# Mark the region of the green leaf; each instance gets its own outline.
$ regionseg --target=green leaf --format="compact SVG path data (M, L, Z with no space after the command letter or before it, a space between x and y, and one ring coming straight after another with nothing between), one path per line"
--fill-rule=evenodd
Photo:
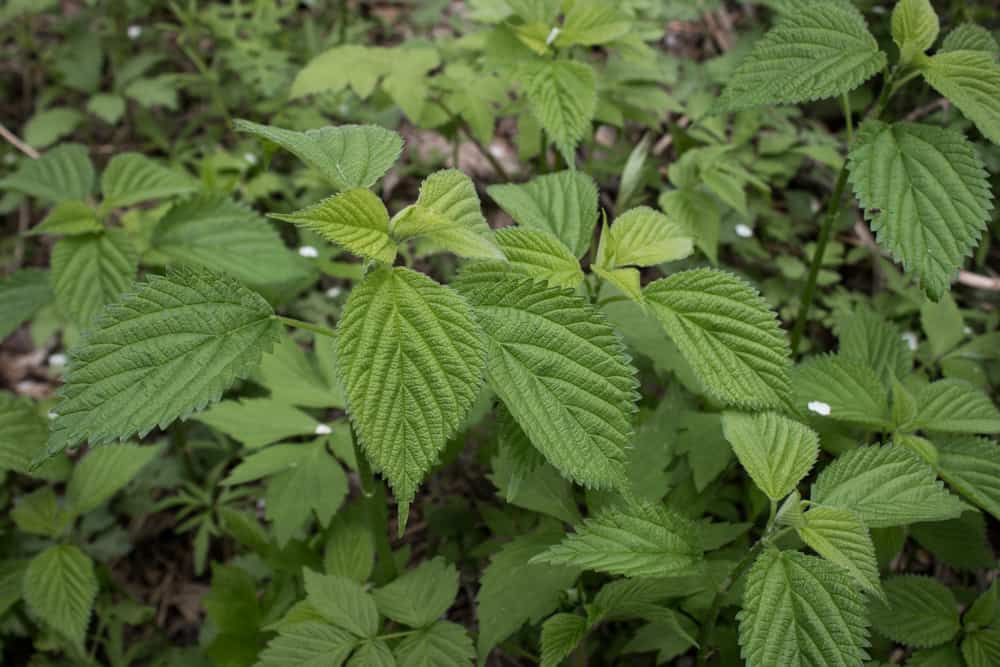
M701 573L704 565L700 531L696 524L665 507L648 503L631 502L626 505L606 508L576 527L574 532L534 560L538 562L577 567L631 577L660 577L693 575Z
M396 132L372 125L347 125L336 127L326 127L300 132L262 125L243 120L236 120L234 126L237 131L248 132L273 143L292 153L306 164L316 169L340 190L371 187L389 170L398 159L403 145L402 139Z
M392 263L396 255L396 244L389 235L389 217L383 202L370 191L360 188L353 188L328 198L318 203L291 214L270 214L270 217L289 222L316 232L326 239L359 256L388 264Z
M34 491L18 498L16 504L10 514L18 530L33 535L38 535L50 538L57 538L69 527L72 517L61 508L52 486L42 486Z
M886 57L869 31L860 12L848 2L812 3L779 16L776 26L755 43L752 51L734 71L719 102L719 111L731 112L769 104L794 104L838 96L851 91L882 70L886 63Z
M80 461L74 466L73 473L67 488L68 509L76 515L83 515L97 508L125 486L138 474L141 469L153 461L162 450L162 446L141 446L129 444L121 444L93 449Z
M724 433L741 464L757 485L771 500L778 501L788 495L812 468L818 458L819 440L815 432L804 425L775 413L765 413L754 415L739 413L726 413L723 417Z
M158 425L162 428L179 417L185 417L220 399L222 392L236 380L247 376L257 365L263 352L269 348L280 330L268 302L230 278L201 269L175 267L165 276L153 276L109 308L84 343L73 351L49 441L50 454L81 442L101 444L139 433L141 437Z
M958 570L971 571L996 567L997 561L986 534L986 524L982 513L973 510L965 512L957 519L937 522L915 524L909 527L909 535L922 547L930 552L940 562Z
M24 322L29 320L43 307L52 301L54 297L50 284L49 272L39 269L21 269L4 278L0 278L0 340L4 339L14 331Z
M389 233L397 242L421 236L441 250L452 252L463 257L491 259L504 259L504 255L493 239L493 234L481 212L479 199L474 185L469 177L455 169L437 171L422 182L417 203L402 210L390 222Z
M22 598L23 580L29 561L25 559L10 560L0 560L0 614L4 614Z
M565 478L551 465L547 463L538 450L533 447L509 413L504 409L510 422L520 435L519 441L523 444L515 448L501 435L500 453L491 459L492 473L488 478L504 495L507 503L552 516L566 523L575 523L581 520L578 508L578 502L571 482Z
M585 638L588 628L587 620L581 615L569 613L560 613L552 616L545 621L542 627L541 640L541 667L557 667L562 663L563 659L569 656L581 641Z
M948 484L960 494L995 517L1000 519L1000 447L994 442L985 439L967 438L945 440L937 443L938 459L937 467L938 473Z
M22 473L28 473L33 460L44 452L48 429L45 419L39 415L30 399L0 390L0 471L9 470Z
M254 449L298 435L321 433L325 430L321 424L308 414L281 401L265 398L226 400L212 406L197 415L195 419L214 428L242 443L249 448Z
M686 234L692 236L696 245L714 264L718 264L718 245L721 222L721 212L716 201L711 195L693 188L682 188L662 193L658 200L658 204L665 213L685 230Z
M896 5L893 11L891 21L891 28L893 39L900 50L902 63L906 64L912 62L916 56L921 55L933 45L937 38L940 28L939 19L929 0L900 0Z
M396 667L395 660L390 648L384 641L376 639L363 642L356 650L348 662L346 667Z
M379 616L374 598L358 583L344 577L318 574L308 569L304 569L304 581L307 602L329 622L361 638L374 638L379 629Z
M279 635L270 641L254 667L341 667L358 643L358 639L345 630L323 623L311 622L293 624L282 629Z
M344 407L343 393L337 381L334 354L334 343L328 338L318 335L314 337L314 348L311 352L302 349L290 335L283 335L271 352L264 355L254 379L271 391L272 398L279 402L298 406L328 408L333 407L340 408Z
M1000 46L988 30L978 25L970 23L965 23L954 28L945 38L939 51L941 53L956 51L982 51L996 58L1000 53Z
M87 110L98 117L105 122L111 125L116 125L124 114L126 107L126 103L123 97L117 94L103 93L94 95L88 99L87 106Z
M78 126L84 117L78 110L64 107L46 109L33 114L24 127L23 134L25 142L37 148L44 148L55 143L60 139L72 133Z
M573 293L517 277L470 273L462 276L456 286L471 302L487 339L486 373L488 381L536 448L567 478L591 488L614 488L625 481L625 450L632 436L631 417L634 410L636 379L621 341L599 312Z
M98 582L91 559L73 545L56 545L48 548L32 559L24 576L24 600L45 624L82 651L93 603L98 591Z
M555 45L560 48L576 45L592 46L611 42L624 36L631 30L632 24L627 15L620 12L618 8L601 0L576 0L571 5L565 16L561 27L554 41Z
M918 647L928 647L943 643L954 637L960 629L960 624L957 603L952 593L943 585L932 578L913 575L904 575L888 578L883 585L887 600L885 604L873 603L871 610L871 620L876 631L894 641Z
M752 286L731 274L710 269L697 269L678 273L647 285L644 291L646 303L706 388L710 395L726 403L746 407L766 408L780 405L788 391L789 345L773 311Z
M57 242L53 249L51 259L51 277L57 305L81 328L89 328L95 324L95 318L107 305L119 300L132 284L137 272L138 255L127 234L122 229L108 229L102 233L68 237Z
M448 621L439 621L428 627L408 636L395 648L394 653L399 667L467 667L476 654L472 641L462 626Z
M84 200L91 194L94 186L95 174L86 147L76 144L64 144L48 151L36 160L27 159L22 161L16 172L0 181L0 188L16 191L36 198L55 203L70 200Z
M944 520L958 517L966 507L960 500L946 491L935 477L933 470L916 455L907 449L893 445L863 446L843 454L824 469L812 487L811 499L814 503L851 510L860 516L865 525L871 528L896 526L919 522Z
M892 378L905 378L912 370L912 354L906 344L898 327L888 322L869 308L860 308L839 325L839 346L838 357L873 370L884 386L890 386Z
M992 625L997 616L1000 611L998 607L998 584L995 579L987 590L978 596L973 603L965 612L963 616L963 624L966 628L970 628L974 626L981 627L986 627Z
M27 232L28 236L45 234L56 235L72 235L102 232L103 228L97 218L97 212L86 202L75 200L66 200L58 203L40 224L32 228Z
M1000 628L989 628L968 634L961 644L962 655L966 662L967 667L988 667L1000 663Z
M917 651L912 654L906 665L908 667L967 667L960 652L957 647L948 645L934 648Z
M965 116L971 120L985 137L994 143L1000 143L1000 66L996 61L996 54L981 50L969 51L964 50L939 53L931 57L921 69L923 76L930 85L959 108Z
M195 190L197 185L188 175L163 166L138 153L123 153L115 156L108 164L101 177L101 187L103 198L101 208L105 211L129 206L145 201L189 193Z
M973 145L958 131L924 124L869 121L863 125L849 154L850 177L855 193L876 236L878 244L918 278L929 296L936 301L948 290L951 279L965 258L975 247L988 220L992 197L986 171Z
M497 230L495 237L496 241L508 260L510 264L496 267L500 271L515 271L525 276L542 280L552 287L560 287L574 289L584 281L584 274L577 259L563 243L549 232L531 230L514 227Z
M875 548L867 528L856 514L850 510L818 506L814 506L804 513L804 525L797 528L797 532L804 543L825 559L847 570L860 586L881 599L883 594L879 579Z
M823 355L810 358L798 365L792 372L792 403L803 414L817 414L830 419L880 428L888 426L889 418L887 393L879 378L871 367L847 359L839 355Z
M860 664L868 658L865 648L868 644L868 622L865 598L856 589L850 576L838 566L818 558L791 551L780 551L770 548L759 556L747 576L743 598L743 609L738 615L741 652L749 667L837 667Z
M556 173L539 176L524 184L506 184L489 186L486 191L516 223L531 230L551 233L566 245L578 258L583 256L591 245L594 227L598 216L598 191L593 179L587 175L576 171L561 171Z
M920 307L920 318L921 326L927 336L931 354L935 359L939 359L957 347L966 337L963 318L954 300L950 294L945 294L938 303L927 300Z
M373 570L375 554L375 539L369 524L367 514L360 505L351 505L336 514L330 526L323 557L326 574L343 576L361 583L367 581Z
M916 420L911 426L915 429L940 432L969 433L1000 433L1000 412L989 397L973 385L960 380L945 379L926 385L916 396L918 407Z
M459 589L459 576L456 568L441 557L437 557L420 564L417 568L406 573L373 593L379 612L390 619L414 628L422 628L430 626L442 616L453 603Z
M561 153L567 165L575 164L575 150L580 141L589 135L590 125L597 107L597 84L594 69L586 63L564 59L552 60L542 60L525 67L522 78L525 93L532 112Z
M468 304L458 294L423 275L405 268L379 269L353 289L338 326L338 363L350 413L366 456L385 475L404 510L413 499L416 489L472 406L481 385L484 360L484 340Z
M279 286L300 281L309 275L309 268L305 261L287 248L276 230L261 216L249 208L219 194L203 194L174 205L154 228L150 240L151 250L160 255L168 262L193 264L232 275L244 284L264 293Z
M513 634L525 623L536 624L555 610L565 589L571 586L579 574L578 568L550 565L534 561L535 557L544 552L562 537L561 531L538 532L520 536L504 545L491 559L482 576L481 585L476 597L479 626L478 647L479 664L483 665L492 648Z

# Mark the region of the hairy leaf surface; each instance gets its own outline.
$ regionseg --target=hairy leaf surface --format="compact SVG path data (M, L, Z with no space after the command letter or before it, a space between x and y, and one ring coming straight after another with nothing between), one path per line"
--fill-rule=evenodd
M936 443L938 455L937 469L940 476L954 489L960 494L1000 520L1000 444L986 439L966 437L946 440Z
M928 83L961 110L964 115L971 120L985 137L996 144L1000 144L1000 67L997 63L996 54L983 50L959 50L939 53L929 58L921 70Z
M867 425L878 428L888 424L888 396L886 390L872 368L839 355L822 355L808 359L796 367L791 373L793 404L802 414L817 414L834 420Z
M51 278L57 306L82 328L86 328L94 324L95 318L107 305L120 299L135 279L138 263L138 255L127 234L122 229L110 229L101 233L62 238L53 248L51 259Z
M584 274L577 259L563 243L549 232L514 227L502 228L496 232L496 240L509 262L508 266L495 267L499 270L513 270L526 276L542 280L552 287L577 288L584 279Z
M973 385L960 380L945 379L927 385L916 396L918 408L913 428L931 431L962 433L1000 433L1000 412L989 397Z
M778 501L788 495L815 464L819 450L819 439L815 432L804 425L775 413L765 413L754 415L739 413L726 413L723 418L724 433L740 462L756 484L771 500Z
M847 570L860 586L879 597L883 597L879 576L875 550L868 528L862 523L858 515L848 509L814 506L804 513L804 524L796 529L803 542L821 556Z
M913 575L902 575L887 579L883 585L887 600L883 603L874 603L871 608L872 625L879 633L892 640L917 647L929 647L948 641L958 632L960 624L957 603L952 593L941 583L931 578Z
M98 591L98 582L91 559L76 546L66 544L49 547L33 558L29 564L24 576L23 590L25 600L29 606L47 626L82 650L94 600Z
M526 68L524 79L525 93L533 113L563 156L568 165L574 165L576 146L588 132L597 106L597 91L596 74L591 66L583 62L565 59L539 61Z

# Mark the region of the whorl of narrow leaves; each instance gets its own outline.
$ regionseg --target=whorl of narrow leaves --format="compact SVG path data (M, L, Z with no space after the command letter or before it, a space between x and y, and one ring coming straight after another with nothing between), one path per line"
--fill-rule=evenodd
M202 269L178 268L139 284L118 303L110 305L81 345L73 351L49 441L50 453L83 442L99 444L148 432L214 403L235 380L249 376L280 331L267 302L229 277Z
M473 272L462 276L456 286L470 300L487 337L487 379L534 445L559 470L571 480L591 488L616 488L625 481L625 450L632 436L631 418L636 397L636 375L621 341L600 313L567 289L549 288L530 279Z
M318 170L340 190L370 187L390 169L398 158L403 146L402 138L395 132L374 125L347 125L336 127L327 127L300 132L258 124L243 120L236 120L234 124L238 131L248 132L274 143L290 152L310 166Z
M524 81L525 93L533 113L563 156L568 165L574 165L576 146L588 132L597 104L597 89L596 76L592 67L585 63L564 59L539 61L526 68Z
M755 289L732 274L709 269L697 269L678 273L650 284L644 290L646 303L712 396L728 404L759 408L775 407L781 404L789 386L790 350L786 335L779 325L775 314Z
M845 569L855 580L858 585L879 597L883 597L879 576L875 548L868 529L854 512L846 509L818 506L814 506L804 513L802 526L797 527L798 534L805 544L821 556Z
M737 457L756 484L770 499L777 501L788 495L815 464L819 450L819 439L815 432L802 424L775 413L752 415L737 413L727 413L723 418L723 430Z
M557 545L535 558L535 562L566 565L631 577L661 577L693 575L701 573L704 564L700 530L696 524L665 507L646 503L631 502L625 505L606 508L593 517L587 519Z
M966 507L958 498L948 493L934 475L934 471L915 454L907 449L894 445L879 446L863 446L842 455L823 470L812 487L811 499L817 504L848 509L858 514L866 525L873 528L894 526L927 521L938 521L957 518Z
M867 602L845 570L824 560L792 551L780 551L770 548L759 557L747 576L742 610L739 614L739 639L743 656L749 667L855 667L867 660L868 631Z
M948 641L959 631L960 625L957 603L952 593L941 583L931 578L913 575L892 577L884 583L886 602L872 604L871 615L874 628L887 638L916 647L929 647Z
M338 327L338 364L350 414L366 456L387 478L404 513L423 478L471 408L481 384L484 359L483 336L468 304L455 292L414 271L405 268L385 269L372 273L352 291Z
M949 289L950 281L964 259L973 250L986 226L992 206L992 196L986 170L974 147L959 131L934 126L911 123L888 124L870 120L863 125L849 156L851 182L879 243L919 279L928 296L936 301Z
M90 618L92 605L98 591L98 582L93 563L88 556L73 545L56 545L48 548L32 559L24 575L23 589L25 601L38 617L57 633L82 650Z
M869 31L860 12L848 2L837 1L812 3L782 15L775 27L757 41L751 53L734 72L720 100L721 111L735 111L770 104L793 104L837 96L853 90L885 67L886 57Z

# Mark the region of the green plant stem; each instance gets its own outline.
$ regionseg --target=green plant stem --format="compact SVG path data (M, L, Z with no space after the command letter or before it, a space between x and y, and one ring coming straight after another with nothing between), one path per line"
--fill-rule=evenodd
M376 479L369 463L361 448L355 433L353 423L349 427L351 442L356 462L364 504L375 542L377 558L373 577L376 583L384 584L396 578L397 574L395 561L389 541L388 521L384 488Z
M313 332L317 334L332 338L336 338L336 334L333 330L326 327L295 319L274 314L273 318L289 326Z
M833 194L829 200L825 217L821 226L814 253L811 261L806 284L801 297L799 310L791 337L791 349L793 356L797 353L805 329L815 293L818 275L821 267L834 222L839 214L840 206L847 180L847 166L846 161L840 170Z
M853 145L854 132L853 123L853 117L848 94L845 92L842 96L843 110L844 115L848 146Z
M708 665L709 652L708 647L713 632L725 597L729 590L743 575L749 567L764 544L763 538L752 546L732 570L714 596L710 609L698 637L698 650L697 663L698 667L704 667Z
M453 120L457 123L460 133L464 135L471 143L475 145L482 156L488 161L495 172L501 177L504 182L510 182L511 179L509 174L497 158L494 157L487 147L483 146L476 138L471 128L465 120L453 112L441 100L435 100L435 103ZM458 169L458 150L456 143L454 162L454 167Z
M586 648L586 642L582 640L573 653L573 663L574 667L587 667L588 663L588 654Z

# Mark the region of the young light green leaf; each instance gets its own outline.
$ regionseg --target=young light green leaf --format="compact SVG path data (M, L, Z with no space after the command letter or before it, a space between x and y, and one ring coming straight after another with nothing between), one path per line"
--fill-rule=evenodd
M330 623L351 633L360 638L372 638L379 632L379 616L374 598L358 583L343 577L318 574L308 569L304 569L304 584L308 603Z
M278 636L271 640L261 654L254 667L341 667L358 644L358 639L346 630L323 623L314 621L292 624L282 629Z
M54 631L82 651L93 604L98 588L98 582L91 559L76 547L71 545L55 545L48 548L32 559L25 573L23 584L24 599L32 610Z
M985 137L994 143L1000 144L1000 67L996 60L996 54L980 50L971 50L941 52L928 59L921 69L923 75L929 84L961 110L964 115L971 120Z
M121 444L92 449L82 460L75 465L67 490L66 496L69 510L77 515L83 515L97 508L131 481L142 469L156 458L163 448L159 446L143 446L128 444Z
M969 633L962 642L961 647L962 656L965 660L967 667L989 667L1000 663L1000 628L988 628Z
M875 548L867 528L856 514L850 510L819 506L814 506L804 513L804 524L796 529L803 542L821 556L847 570L860 586L879 598L884 597L880 583Z
M986 171L973 145L958 131L924 124L868 121L862 127L849 156L850 177L854 190L879 243L920 280L924 290L936 301L949 289L951 279L967 255L971 253L987 223L992 197Z
M382 201L370 191L362 188L352 188L291 214L269 214L274 218L293 223L316 232L328 240L359 256L381 262L391 264L396 255L396 244L389 235L389 215Z
M793 405L803 414L814 414L834 420L866 425L878 428L887 426L889 421L887 392L873 369L839 355L820 355L806 360L791 371Z
M815 432L802 424L775 413L752 415L741 413L726 413L723 417L724 433L741 464L757 485L771 500L778 501L791 493L800 480L809 472L817 460L819 449L819 439Z
M283 335L271 352L264 355L254 380L270 390L273 399L286 404L305 407L344 408L344 395L337 381L333 340L319 335L314 336L314 350L306 351L289 335Z
M66 200L58 203L42 222L28 231L26 235L72 235L94 233L100 232L103 228L97 218L97 212L88 203L78 200Z
M577 567L631 577L661 577L694 575L701 572L704 565L700 530L696 524L663 506L647 503L631 502L626 505L609 507L587 519L560 543L534 559L538 562Z
M425 238L438 248L464 257L488 259L504 259L504 254L497 246L491 230L481 212L479 199L471 179L463 173L455 169L437 171L422 182L417 203L399 212L389 224L389 234L398 242L417 237Z
M573 584L579 574L579 568L551 565L535 561L534 558L558 542L562 535L561 530L556 532L537 532L520 536L505 545L491 559L483 574L476 600L479 625L478 648L479 665L484 665L487 657L493 647L513 634L525 623L537 623L556 609L564 590Z
M84 200L91 195L94 185L95 173L86 148L78 144L63 144L48 151L36 160L27 159L23 161L16 172L0 181L0 188L16 191L36 198L55 203L70 200Z
M886 57L869 31L860 12L849 2L812 3L781 15L775 27L755 43L752 51L735 70L720 100L720 111L730 112L770 104L794 104L837 96L851 91L879 72L886 65Z
M543 623L541 637L541 667L559 667L564 658L568 657L585 637L588 629L587 619L578 614L568 613L559 613L550 617Z
M337 358L351 416L366 456L386 477L404 511L415 495L416 489L470 409L481 386L484 361L484 338L468 304L458 294L421 274L404 268L383 269L370 274L351 294L338 327Z
M636 380L623 344L602 316L581 298L564 289L548 288L531 280L514 276L497 276L472 272L462 276L456 286L471 302L487 339L487 380L534 445L565 477L591 488L618 488L625 480L625 450L631 438L631 416L634 410Z
M887 527L925 521L939 521L958 517L966 508L960 500L946 491L935 477L933 470L910 450L894 445L863 446L842 455L824 469L812 487L811 500L817 504L851 510L858 514L867 527Z
M886 321L879 315L869 308L865 307L857 310L838 326L839 346L838 357L873 370L884 386L891 386L891 378L905 378L912 370L912 354L902 337L902 332L893 324Z
M692 187L686 187L662 193L658 200L658 205L670 218L674 220L693 238L696 245L714 264L718 264L718 245L721 222L721 212L716 201L711 195Z
M588 133L597 105L597 87L595 70L587 63L566 59L536 61L524 68L524 90L532 111L552 141L562 154L567 165L575 164L575 151L578 144Z
M276 286L295 284L310 276L309 265L300 257L287 249L279 234L264 218L249 208L219 194L205 194L190 198L173 206L154 228L150 241L150 252L155 252L167 262L194 264L231 275L246 285L267 295Z
M308 414L292 406L280 401L268 398L251 398L253 399L226 400L212 406L197 415L195 419L235 439L249 448L254 449L298 435L314 434L322 425Z
M575 171L563 171L539 176L524 184L511 184L493 185L487 188L488 194L520 225L529 229L551 233L566 245L578 258L583 256L591 245L594 227L598 216L598 191L593 179L585 174Z
M30 319L43 307L52 301L54 297L50 284L49 272L38 269L22 269L5 278L0 278L0 340L6 338L24 322Z
M918 647L929 647L946 642L958 633L960 625L957 602L951 592L943 585L932 578L912 575L890 577L883 583L887 600L884 604L874 603L871 608L872 623L876 631L894 641Z
M399 667L467 667L476 654L472 641L463 626L447 621L440 621L407 637L393 650Z
M101 176L101 189L103 197L101 208L105 211L129 206L145 201L164 198L192 192L197 188L197 183L186 174L163 166L138 153L122 153L111 159Z
M759 556L747 576L743 599L743 609L738 615L741 652L749 667L844 667L862 664L868 657L865 649L868 644L868 622L865 598L856 588L850 576L839 566L812 556L769 548Z
M780 405L788 391L789 345L773 311L752 286L731 274L709 269L696 269L679 273L647 285L643 292L648 306L711 395L725 403L748 407L765 408Z
M165 276L153 276L108 308L84 343L73 351L49 441L50 454L82 442L101 444L128 437L135 433L142 435L215 402L236 379L246 377L259 362L262 353L270 347L280 329L267 302L232 279L203 269L175 268Z
M561 48L576 45L592 46L612 42L628 33L632 25L627 15L620 12L618 8L601 0L576 0L566 13L561 27L554 41L555 45Z
M582 283L584 275L577 259L561 241L549 232L513 227L497 230L495 240L509 261L509 266L497 267L507 270L513 270L526 276L542 280L550 286L574 289Z
M945 379L926 385L916 396L918 407L917 416L911 427L927 431L962 433L1000 433L1000 412L989 397L973 385L961 380Z
M893 11L891 21L891 28L893 39L900 50L902 64L907 64L913 61L915 57L921 55L933 45L939 33L940 25L938 17L929 0L900 0L896 5Z
M1000 520L1000 447L994 442L986 439L965 437L945 440L936 443L938 453L937 472L958 493Z
M979 51L989 54L995 59L1000 53L1000 46L989 30L973 23L965 23L954 28L945 38L938 53L957 51Z
M459 587L459 577L457 569L440 556L423 562L415 569L407 572L387 585L373 592L379 612L390 619L414 628L426 628L439 619L453 603Z
M0 471L8 470L27 474L33 460L44 452L48 428L46 421L39 413L28 398L0 390Z
M135 279L138 263L138 255L126 232L120 229L109 229L104 232L64 238L57 242L53 249L51 259L51 277L57 305L82 328L87 328L95 324L95 318L107 305L119 300Z
M248 132L274 143L292 153L308 165L318 170L341 191L356 188L368 188L378 181L398 159L403 145L402 139L396 132L372 125L347 125L336 127L327 127L300 132L262 125L243 120L236 120L234 124L237 131Z

